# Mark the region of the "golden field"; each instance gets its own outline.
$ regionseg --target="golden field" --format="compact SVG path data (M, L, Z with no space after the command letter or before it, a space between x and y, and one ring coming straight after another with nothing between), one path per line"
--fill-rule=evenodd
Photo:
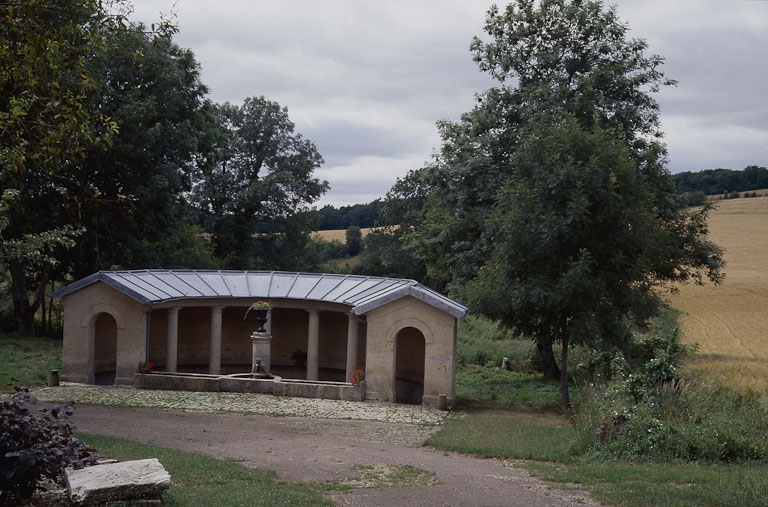
M330 230L316 231L312 233L312 237L318 238L322 239L326 241L331 241L335 240L339 241L344 244L346 243L346 229L340 229L336 230ZM371 229L369 228L361 228L361 232L363 239Z
M719 286L708 284L704 286L687 285L680 287L680 293L669 297L671 305L682 312L681 321L684 342L699 344L698 352L687 363L688 368L701 374L704 380L733 387L742 392L754 392L768 398L768 197L718 201L718 208L711 213L709 218L710 238L725 251L725 282Z

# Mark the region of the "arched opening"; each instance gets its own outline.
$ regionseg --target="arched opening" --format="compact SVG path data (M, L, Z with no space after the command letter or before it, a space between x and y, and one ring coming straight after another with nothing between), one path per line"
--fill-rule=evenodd
M94 360L93 364L94 372L94 383L98 385L111 385L115 383L117 358L117 324L115 319L108 313L101 313L96 318L94 322Z
M395 352L395 392L394 399L395 403L416 404L421 404L424 390L425 344L425 338L421 331L412 327L406 327L398 332L396 339Z

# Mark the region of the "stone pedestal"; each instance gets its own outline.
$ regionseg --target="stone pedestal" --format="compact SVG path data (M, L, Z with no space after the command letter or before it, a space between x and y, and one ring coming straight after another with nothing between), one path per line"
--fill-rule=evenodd
M256 331L251 335L252 347L252 373L257 373L257 364L260 371L263 370L264 373L269 373L270 369L271 347L271 334L268 332L260 332Z

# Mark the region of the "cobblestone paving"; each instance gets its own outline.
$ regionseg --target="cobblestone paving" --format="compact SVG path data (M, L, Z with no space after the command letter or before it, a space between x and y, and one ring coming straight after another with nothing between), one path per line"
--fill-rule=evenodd
M275 396L265 394L144 390L127 387L66 384L58 387L48 387L35 390L34 394L42 402L61 402L70 399L80 404L181 411L190 411L210 413L228 413L296 417L313 417L329 419L348 419L400 423L430 426L439 426L445 419L448 413L420 406L375 402L360 402Z

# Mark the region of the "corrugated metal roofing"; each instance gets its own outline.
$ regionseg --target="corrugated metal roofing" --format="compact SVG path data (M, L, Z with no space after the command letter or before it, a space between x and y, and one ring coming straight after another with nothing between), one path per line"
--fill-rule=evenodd
M134 270L130 271L100 271L51 293L51 297L62 297L97 282L102 282L144 304L200 298L300 299L338 303L349 305L353 314L362 315L375 308L400 298L410 295L457 318L461 318L466 314L467 308L445 296L413 280L350 275L263 271L161 270Z

